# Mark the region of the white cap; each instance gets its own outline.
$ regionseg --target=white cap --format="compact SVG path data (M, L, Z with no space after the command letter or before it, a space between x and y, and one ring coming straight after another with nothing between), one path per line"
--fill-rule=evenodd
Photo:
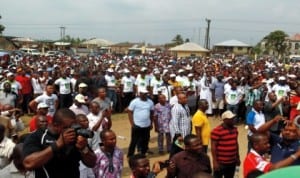
M273 78L269 78L271 79L267 80L268 85L269 84L274 83L274 79Z
M130 73L130 71L126 68L122 71L125 73Z
M160 71L159 70L155 70L154 73L155 74L160 74Z
M173 73L169 75L171 76L169 77L175 77L177 76Z
M75 96L75 100L79 102L80 103L86 103L84 95L80 94L78 94Z
M188 77L193 77L194 76L191 72L190 74L189 72Z
M39 103L37 107L37 109L45 108L49 108L49 107L46 103L42 102L43 103Z
M185 71L183 69L179 69L178 72L181 73Z
M141 70L143 72L144 72L148 69L146 67L142 67Z
M280 80L286 80L286 77L282 76L281 76L277 79Z
M84 83L81 83L77 86L80 88L88 87L88 85Z
M222 120L227 119L231 119L235 117L237 115L233 114L230 110L226 111L221 115L221 118Z
M148 93L148 90L143 88L142 89L141 88L139 92L142 93Z
M12 76L14 76L14 73L10 72L8 72L7 75L7 77Z
M108 72L114 72L112 68L108 68L107 71Z
M297 76L293 74L286 75L288 76L286 77L290 78L294 79L298 77Z

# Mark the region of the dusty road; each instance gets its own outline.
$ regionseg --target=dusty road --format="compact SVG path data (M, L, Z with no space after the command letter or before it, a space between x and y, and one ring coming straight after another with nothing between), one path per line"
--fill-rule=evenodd
M124 162L123 177L125 178L129 178L131 172L128 166L126 155L130 140L130 128L128 119L127 114L115 114L112 118L112 130L114 130L118 136L117 142L117 146L123 150L124 152ZM158 160L165 160L169 157L168 156L167 154L163 155L158 154L157 143L157 137L156 133L152 130L151 133L151 137L149 147L152 152L155 154L147 156L149 157L151 166L152 166L152 163ZM241 162L243 162L245 155L247 151L247 131L244 127L244 125L239 125L238 127L237 125L239 132L239 138L240 154ZM213 128L221 123L222 122L218 119L213 118L209 118L211 128ZM160 173L157 177L161 178L165 177L166 173L165 169L164 171ZM240 168L240 173L239 177L241 178L242 176L242 164ZM210 150L209 148L208 154L211 158Z

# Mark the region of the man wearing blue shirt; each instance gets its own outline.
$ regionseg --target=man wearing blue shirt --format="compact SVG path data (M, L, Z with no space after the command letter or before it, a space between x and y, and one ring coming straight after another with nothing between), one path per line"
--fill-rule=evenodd
M141 89L139 92L139 97L135 98L130 104L128 108L128 115L131 126L131 140L128 151L127 157L129 157L133 155L135 150L136 145L139 144L141 154L146 154L148 148L148 144L150 137L150 130L152 129L153 113L154 104L151 100L147 98L148 91L145 89Z

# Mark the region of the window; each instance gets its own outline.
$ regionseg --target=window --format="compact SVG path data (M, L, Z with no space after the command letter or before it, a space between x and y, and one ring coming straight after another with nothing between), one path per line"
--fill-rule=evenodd
M295 50L298 50L299 48L299 43L295 43Z

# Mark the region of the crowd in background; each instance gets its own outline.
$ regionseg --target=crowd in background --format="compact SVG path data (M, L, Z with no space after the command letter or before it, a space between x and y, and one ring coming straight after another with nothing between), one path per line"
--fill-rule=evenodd
M97 160L93 166L86 166L85 161L80 161L80 174L100 177L104 174L108 177L121 177L123 165L123 153L116 145L116 134L110 130L112 124L111 115L118 112L127 112L131 129L131 139L127 156L130 160L135 154L136 150L142 154L135 159L147 159L141 155L153 154L148 147L150 137L150 131L153 127L158 136L157 142L159 154L170 153L170 161L167 166L169 177L185 177L202 172L211 173L216 177L232 177L236 166L240 166L239 149L237 139L238 135L235 124L246 124L249 134L244 138L249 140L249 152L255 154L260 152L257 144L263 136L258 134L268 131L274 136L273 141L282 139L283 131L287 127L296 128L300 126L297 118L300 110L300 65L296 63L277 61L267 57L254 60L224 60L220 58L198 58L194 57L186 58L179 58L161 53L134 56L105 55L93 57L72 58L71 56L48 57L42 56L25 56L15 63L0 69L0 102L1 116L0 123L4 128L0 127L1 145L5 143L10 147L6 151L6 155L1 155L1 169L8 165L15 145L22 140L20 134L25 128L21 117L24 113L32 117L29 124L30 130L29 134L56 124L61 116L56 115L57 111L67 108L74 113L77 122L82 128L92 130L94 136L87 136L89 148L94 153ZM299 164L297 150L293 150L286 155L276 159L270 158L273 165L292 155ZM210 128L208 119L221 119L223 123L217 128ZM255 167L247 170L245 177L253 170L268 172L272 168L262 168ZM212 147L212 167L207 155L209 143ZM289 139L294 142L299 140L297 129L293 129L294 137ZM141 174L136 170L137 163L131 160L133 174ZM198 155L202 160L194 160L190 155ZM30 168L41 171L39 166ZM182 166L190 168L182 171ZM27 156L31 156L32 152L28 151ZM227 153L225 148L231 149ZM58 148L51 147L54 151ZM163 147L166 140L166 148Z

